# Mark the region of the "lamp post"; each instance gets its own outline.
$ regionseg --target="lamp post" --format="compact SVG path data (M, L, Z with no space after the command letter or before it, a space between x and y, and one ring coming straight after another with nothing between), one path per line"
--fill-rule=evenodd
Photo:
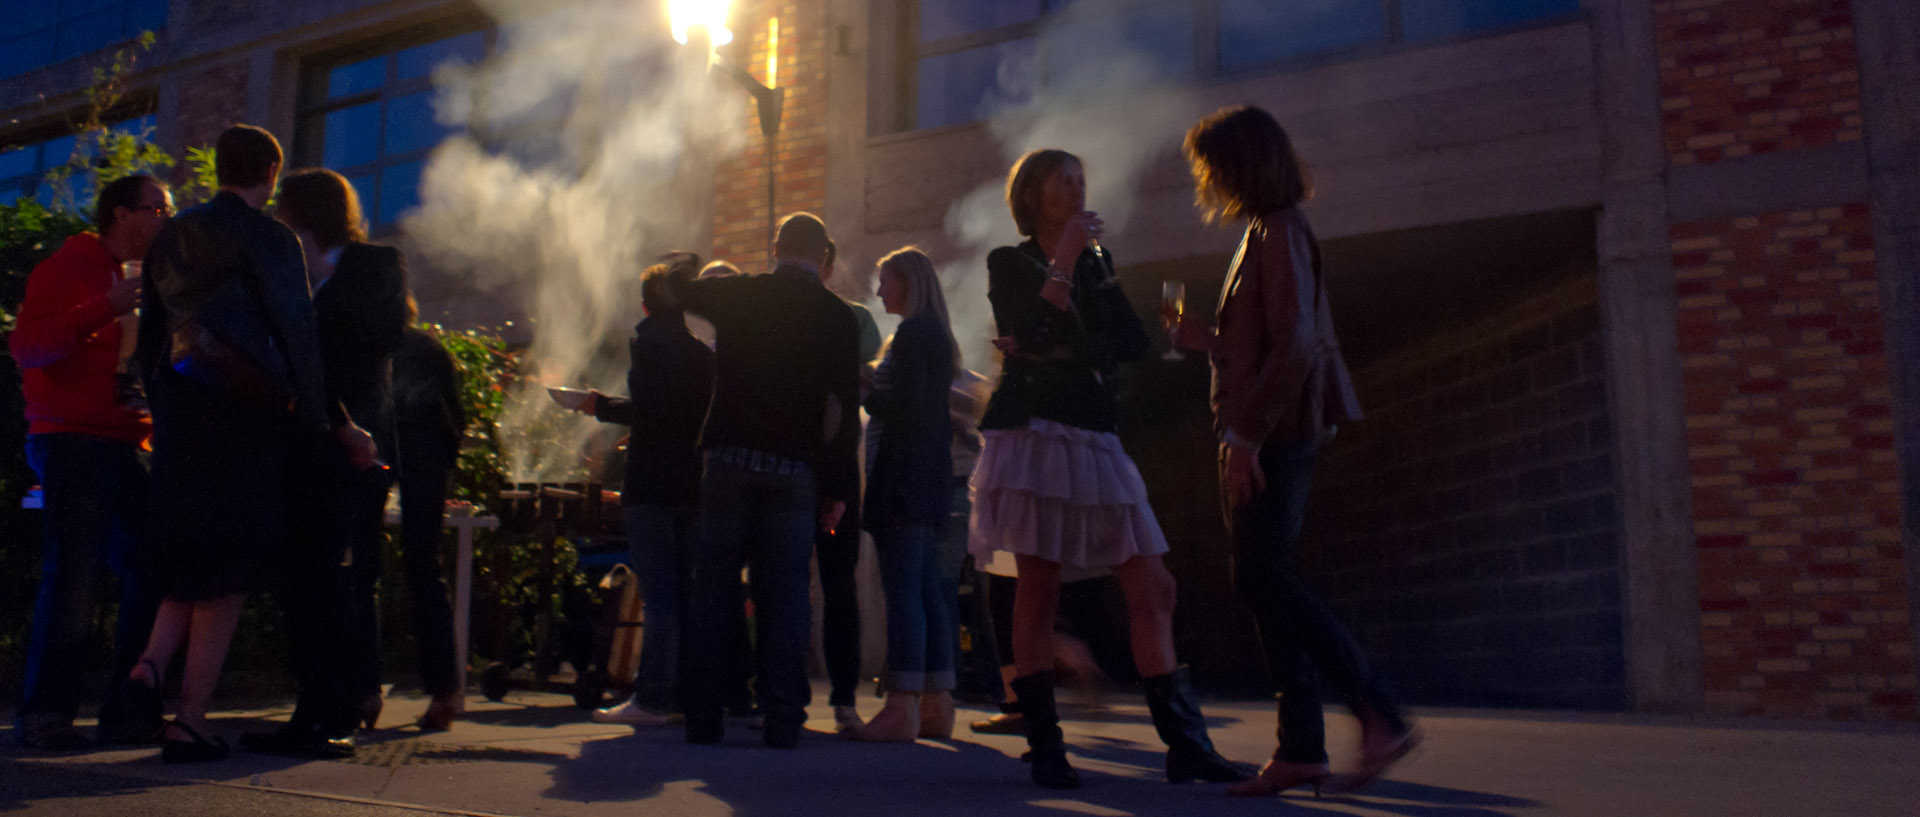
M767 82L763 83L741 68L720 59L713 49L732 41L733 34L725 25L729 3L724 0L674 0L670 5L670 20L675 39L705 56L707 70L725 75L746 90L754 99L764 143L767 198L766 224L768 247L773 243L775 226L776 144L783 113L785 89L776 86L778 35L778 17L769 20Z

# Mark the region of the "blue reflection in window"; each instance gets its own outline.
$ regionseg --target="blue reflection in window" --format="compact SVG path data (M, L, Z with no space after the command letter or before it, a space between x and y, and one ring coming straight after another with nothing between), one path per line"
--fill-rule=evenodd
M0 40L0 76L9 76L25 72L54 61L54 41L50 29L37 32L31 32L24 36L8 40Z
M432 147L450 130L435 121L433 106L434 91L426 91L392 99L387 104L385 133L382 154L405 153Z
M120 39L123 34L123 16L120 8L110 9L65 19L57 28L57 58L64 59L91 52Z
M414 161L387 167L380 172L380 194L375 224L390 224L419 202L419 181L424 161Z
M1403 36L1407 41L1424 42L1451 39L1474 33L1496 30L1536 21L1567 16L1580 11L1580 0L1401 0Z
M11 205L17 202L25 193L24 187L18 186L12 187L0 188L0 205Z
M918 5L920 42L932 42L952 37L1038 19L1046 5L1040 0L922 0Z
M1220 60L1222 70L1230 71L1298 57L1331 52L1387 39L1385 5L1377 0L1219 0Z
M36 146L27 146L0 152L0 180L33 173L36 166Z
M377 57L334 68L329 72L327 91L329 99L337 98L376 89L385 83L386 57Z
M339 169L367 163L378 157L380 144L380 120L379 103L370 102L326 113L324 123L324 145L322 163L329 168Z
M375 177L369 174L347 177L347 181L354 189L360 201L364 213L369 207L375 203L377 194Z
M1116 78L1100 75L1112 65L1113 56L1123 50L1149 59L1153 78L1185 78L1194 74L1193 33L1193 11L1185 0L1125 10L1119 16L1073 19L1051 27L1043 36L1041 46L1048 85L1070 93L1080 90L1109 89L1115 80L1131 82L1132 78Z
M5 20L0 25L0 32L11 34L26 32L51 25L57 18L59 3L48 0L2 0L0 4L0 20Z
M925 128L976 121L987 117L1003 105L1020 103L1030 98L1033 81L1033 40L1021 39L924 58L918 61L916 127Z
M480 61L485 55L485 37L483 32L476 31L471 33L402 50L396 56L396 78L401 80L430 75L433 69L443 62L456 59L471 63Z

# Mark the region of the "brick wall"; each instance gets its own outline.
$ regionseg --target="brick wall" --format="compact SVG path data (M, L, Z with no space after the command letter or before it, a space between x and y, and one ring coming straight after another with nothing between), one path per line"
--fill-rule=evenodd
M1717 711L1857 719L1912 718L1916 702L1900 526L1899 481L1876 268L1867 207L1860 205L1681 224L1672 227L1699 565L1707 699Z
M1673 164L1711 163L1729 158L1860 140L1862 121L1852 15L1849 0L1660 0L1655 7L1664 114L1664 133Z
M827 20L823 3L788 0L763 0L736 5L735 42L722 53L764 82L770 12L780 19L777 85L786 88L785 112L775 146L776 217L798 210L820 211L825 205ZM718 167L713 222L713 255L734 261L750 271L764 266L767 257L765 148L756 113L749 116L750 139L743 152ZM738 104L751 107L753 101L743 91Z
M223 130L241 119L246 109L248 88L247 62L243 59L214 65L194 71L180 85L181 89L176 132L181 153L188 147L211 146ZM284 148L291 148L291 134L276 134L281 140ZM185 164L176 168L176 175L184 177Z
M1704 689L1709 708L1721 712L1852 719L1919 718L1906 571L1900 540L1899 479L1871 215L1865 201L1841 206L1783 210L1671 225L1699 569ZM1674 165L1734 163L1746 154L1783 154L1861 139L1860 91L1851 4L1845 0L1660 0L1655 7L1668 158Z
M1302 565L1409 698L1423 703L1616 708L1625 704L1617 509L1596 281L1590 273L1566 279L1552 288L1477 306L1469 321L1414 340L1354 373L1368 417L1343 429L1323 458L1301 548Z

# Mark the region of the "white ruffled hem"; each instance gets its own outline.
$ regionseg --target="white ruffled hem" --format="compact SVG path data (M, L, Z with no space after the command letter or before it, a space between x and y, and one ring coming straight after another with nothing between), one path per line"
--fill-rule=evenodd
M1169 549L1146 496L1144 482L1116 436L1036 419L1025 429L984 431L984 446L970 486L973 504L968 550L983 564L997 551L1036 556L1070 567L1111 567L1136 556L1165 554Z

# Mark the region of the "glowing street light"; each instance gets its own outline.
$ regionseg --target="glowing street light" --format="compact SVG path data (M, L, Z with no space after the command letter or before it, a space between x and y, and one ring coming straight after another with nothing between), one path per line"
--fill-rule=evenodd
M768 20L766 82L762 83L742 68L721 60L713 49L733 41L733 34L726 24L730 8L730 0L669 0L669 22L675 41L706 53L707 70L725 74L747 91L756 101L759 121L765 144L765 166L767 177L767 224L769 246L774 238L775 212L775 164L777 157L775 145L781 122L784 104L784 89L776 87L780 26L778 16Z

